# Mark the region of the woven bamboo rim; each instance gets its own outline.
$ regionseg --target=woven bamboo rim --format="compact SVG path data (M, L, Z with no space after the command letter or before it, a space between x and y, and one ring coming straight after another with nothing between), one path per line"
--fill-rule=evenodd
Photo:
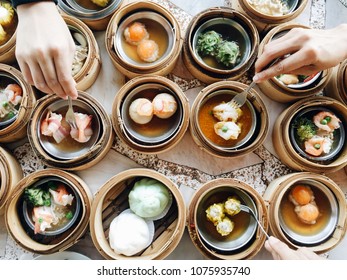
M114 99L112 109L112 122L114 130L119 138L133 149L142 153L157 154L169 150L179 143L188 128L189 122L189 106L188 99L178 85L170 80L164 77L153 75L144 75L140 77L134 78L121 87ZM134 141L128 136L124 130L124 123L121 116L121 106L125 96L138 86L147 83L154 83L168 87L174 93L181 103L182 107L182 119L181 124L177 132L165 142L159 145L147 145L138 143Z
M347 105L347 60L345 60L340 64L338 65L333 68L332 78L329 81L324 91L327 96L331 97L340 101Z
M268 205L268 209L270 225L271 230L274 235L275 236L293 248L299 248L299 246L291 242L281 229L279 219L279 209L281 201L287 190L297 182L308 179L312 179L325 185L334 195L338 202L338 219L336 228L330 237L322 243L314 246L310 246L310 249L317 253L324 253L336 247L343 239L345 235L347 226L347 204L343 193L339 186L334 181L327 177L322 175L308 172L302 172L300 173L294 173L283 176L276 179L270 183L263 196Z
M11 196L6 205L5 220L8 231L16 242L18 244L23 248L31 252L41 254L51 254L60 251L62 251L78 242L79 240L86 231L88 227L90 213L91 209L92 195L87 185L77 176L68 172L56 169L46 169L34 172L20 180L16 186L14 191ZM25 188L31 185L35 182L49 176L54 176L63 180L74 189L81 199L81 209L82 213L80 221L65 233L63 233L53 238L49 244L44 244L34 240L30 236L26 231L21 222L18 212L18 204Z
M5 44L1 45L0 46L0 63L3 63L10 64L16 61L15 53L16 37L16 32L18 31L15 31L13 35L11 37ZM15 13L14 17L18 18L16 9L14 9ZM5 0L5 2L12 3L9 1Z
M179 25L175 17L170 12L160 5L153 2L143 1L136 1L128 4L119 9L112 17L106 30L105 43L107 51L115 67L123 74L129 78L132 78L146 74L150 74L164 76L170 73L174 68L178 60L183 42ZM114 37L117 31L118 24L124 16L142 10L147 10L155 12L165 17L173 27L172 29L175 31L175 38L172 52L168 57L155 67L147 69L138 69L129 65L120 58L116 53L114 49Z
M184 201L181 193L176 185L165 176L151 169L139 168L124 171L114 176L110 179L100 188L96 194L92 207L90 222L90 231L93 242L101 255L107 259L119 259L117 260L128 259L142 260L149 259L164 259L175 249L181 239L184 232L186 214ZM128 257L114 252L109 245L108 236L108 227L111 222L120 212L129 207L127 200L128 194L131 189L130 185L137 177L148 177L153 178L159 181L169 188L173 196L174 201L177 205L177 212L169 213L165 216L165 221L161 225L156 224L154 240L150 246L138 255Z
M270 29L280 24L287 23L285 22L291 21L298 17L304 10L308 3L308 0L299 0L297 8L293 12L286 15L280 16L272 16L263 14L259 12L253 7L248 3L248 0L238 0L237 9L249 16L252 20L256 26L259 32L265 32Z
M332 73L332 69L328 69L323 71L322 75L318 84L311 88L305 89L293 89L286 86L277 81L273 78L258 84L261 91L271 99L281 103L291 102L309 97L314 95L320 92L328 83L331 77ZM304 25L293 23L285 23L275 27L270 31L269 31L260 44L259 49L259 56L263 53L265 45L272 40L275 35L283 31L287 31L296 28L302 28L309 29L310 27Z
M36 103L36 99L34 89L27 83L25 81L22 73L13 67L5 64L0 64L0 71L6 74L19 84L22 89L23 94L21 103L19 108L17 117L15 121L9 125L0 130L0 142L3 143L13 142L23 138L26 136L27 125L34 107Z
M224 82L217 82L206 87L201 91L195 99L191 109L190 122L190 133L195 143L204 151L214 156L223 158L243 156L253 151L257 148L264 142L269 129L269 116L266 107L259 94L254 90L249 91L247 98L252 104L258 114L257 118L260 123L260 126L258 130L256 129L257 136L250 145L226 152L219 150L213 149L213 147L204 140L203 136L199 133L198 124L198 115L199 109L205 97L214 92L223 89L231 90L237 92L241 92L247 88L247 85L233 81L226 81Z
M327 173L337 171L343 168L347 163L347 145L344 146L338 158L329 164L325 165L314 162L312 162L297 153L290 141L289 131L290 127L289 126L292 119L297 112L306 108L318 106L323 106L329 108L340 116L343 124L346 125L347 121L347 106L338 101L328 97L320 97L316 96L298 101L282 112L276 120L273 131L273 139L274 147L281 161L290 168L300 171L307 171L319 173Z
M4 214L4 207L6 202L18 181L23 178L23 172L21 167L19 163L13 155L8 151L0 146L0 179L1 177L0 184L0 215Z
M57 159L44 150L41 145L38 138L37 123L44 110L51 104L61 99L55 95L47 95L39 100L29 123L27 132L29 141L36 155L48 166L68 170L84 170L94 165L106 156L112 145L114 137L111 121L107 113L101 104L95 99L87 93L78 90L79 99L91 105L95 111L99 119L101 128L99 138L95 145L86 154L67 160Z
M219 188L228 186L245 191L253 200L257 208L259 220L266 232L268 229L268 219L266 205L260 194L252 187L244 182L235 179L227 178L219 178L221 179L216 179L202 185L193 196L189 205L188 211L187 224L189 234L195 246L202 254L208 258L213 259L238 260L245 259L251 259L258 253L264 244L266 237L258 225L256 235L253 243L243 250L234 254L220 254L205 246L200 237L197 231L196 224L196 213L200 200L209 192Z
M255 26L249 18L243 14L233 9L225 7L214 7L201 12L194 17L189 24L186 34L183 47L183 62L192 75L202 81L208 84L223 80L237 80L245 73L249 70L256 58L258 52L259 38L258 32ZM221 71L211 71L204 68L195 61L192 54L193 50L191 44L196 27L208 19L216 18L220 17L233 19L243 26L250 37L252 48L248 60L241 65L233 69L224 71L225 73Z
M86 59L80 71L73 77L76 83L76 89L83 91L89 88L96 80L101 68L101 62L98 45L93 33L85 23L78 19L74 17L67 15L62 15L63 18L67 25L75 28L86 38L88 47L88 54Z

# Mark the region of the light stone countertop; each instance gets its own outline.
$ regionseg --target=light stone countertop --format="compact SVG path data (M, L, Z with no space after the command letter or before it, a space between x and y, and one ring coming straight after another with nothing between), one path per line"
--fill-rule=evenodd
M201 151L193 141L188 131L179 144L169 151L155 155L147 155L141 154L129 148L117 138L112 148L105 158L99 163L87 170L76 172L87 184L94 193L110 178L121 171L136 167L147 167L163 173L177 184L181 191L187 207L194 192L204 183L212 179L222 177L230 177L239 179L251 185L261 194L265 191L267 184L279 176L293 172L281 163L278 159L272 145L272 127L277 116L286 106L275 102L260 93L268 109L270 116L270 130L263 146L246 156L235 159L219 159ZM100 49L102 67L99 76L91 88L86 91L96 98L105 108L110 115L114 97L119 89L125 82L124 76L118 72L112 63L106 51L104 42L105 32L94 32ZM182 32L186 28L192 16L205 9L216 6L226 6L233 7L236 0L189 0L153 0L170 10L179 21ZM191 76L180 61L173 72L167 77L178 83L184 90L191 104L197 94L205 85ZM316 28L325 28L325 0L312 0L301 15L295 21ZM31 255L16 244L4 229L4 219L0 216L0 259L19 259L23 253ZM206 259L203 255L195 248L186 230L182 239L177 247L167 259ZM23 157L20 152L30 149L29 144L25 143L14 151L26 174L36 169L41 169L45 166L29 151ZM88 232L83 239L68 250L82 253L93 259L102 259L102 256L95 249ZM347 242L346 237L340 245L328 254L329 259L347 259ZM347 193L346 173L342 170L329 175ZM270 255L263 249L253 259L271 259ZM181 166L179 175L176 171L177 166ZM186 72L182 75L183 68Z

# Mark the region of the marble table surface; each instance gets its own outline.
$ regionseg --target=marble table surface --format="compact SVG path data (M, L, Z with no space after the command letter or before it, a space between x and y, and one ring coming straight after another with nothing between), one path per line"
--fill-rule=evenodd
M166 152L155 155L149 155L141 154L131 149L116 138L110 151L101 162L86 170L76 172L88 185L94 194L109 178L122 171L137 167L147 167L164 174L176 183L181 191L187 206L194 192L204 183L212 179L223 177L235 178L244 181L254 187L260 194L264 192L269 182L280 176L293 172L280 162L272 145L272 127L277 115L284 109L286 105L277 103L269 99L256 88L262 96L270 115L270 130L264 144L252 153L243 157L235 159L222 159L214 157L200 150L193 141L188 131L178 145ZM100 49L102 68L95 83L86 91L96 98L105 108L107 112L111 115L111 107L115 95L126 79L113 65L106 51L104 42L105 32L94 32ZM183 32L184 32L191 18L202 10L215 6L224 6L233 7L236 1L228 0L153 0L168 9L175 15ZM205 85L190 75L180 60L173 72L169 74L168 78L176 82L183 89L191 104L199 92ZM316 28L325 28L325 0L311 0L301 15L295 21ZM0 217L0 259L19 259L23 254L32 255L16 244L6 231L3 217ZM31 151L29 143L24 139L20 146L12 151L22 165L25 175L45 167ZM178 246L166 259L206 259L203 255L195 248L186 230ZM79 243L68 249L82 253L93 259L102 259L92 242L88 231ZM327 254L328 259L347 259L347 237L338 246ZM339 184L346 194L347 188L347 177L344 170L327 175ZM263 248L253 259L271 259L270 255ZM249 84L249 79L246 74L242 81Z

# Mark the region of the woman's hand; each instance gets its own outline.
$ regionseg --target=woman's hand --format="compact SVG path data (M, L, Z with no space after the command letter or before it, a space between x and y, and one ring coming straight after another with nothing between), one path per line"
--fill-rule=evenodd
M273 259L278 260L323 260L323 258L319 256L307 248L306 247L302 247L296 250L291 249L284 243L278 239L272 236L270 236L270 238L265 242L265 246L266 250L270 252L272 255Z
M265 47L263 52L256 62L255 67L256 74L254 78L255 82L259 83L280 74L293 74L310 75L331 67L335 66L347 58L347 24L341 24L335 28L326 30L319 30L299 28L295 28L291 30L283 36L268 43ZM270 64L273 60L279 57L283 57L288 55L278 63L268 69L261 71L265 66Z
M47 1L41 1L36 3L22 4L17 7L17 11L19 19L16 38L16 57L20 68L26 81L41 91L50 94L56 94L60 97L66 99L68 95L75 99L78 94L76 88L76 84L71 74L72 68L72 64L75 51L75 46L69 30L65 22L59 13L54 3Z

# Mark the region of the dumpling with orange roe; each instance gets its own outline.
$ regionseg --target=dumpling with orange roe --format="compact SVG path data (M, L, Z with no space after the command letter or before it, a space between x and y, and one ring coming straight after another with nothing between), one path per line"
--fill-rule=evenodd
M315 198L313 192L309 186L305 185L296 185L291 191L289 195L289 200L295 205L304 205L314 201Z
M146 28L145 25L139 22L134 22L129 25L129 26L125 28L124 33L125 41L132 45L138 45L141 41L149 38L149 33L148 33Z
M306 224L315 224L320 213L318 208L315 202L313 200L313 202L303 205L299 205L295 207L294 211L295 211L300 221Z
M154 41L145 39L140 42L137 47L137 53L140 59L146 62L152 62L156 61L159 57L159 48L158 44Z

